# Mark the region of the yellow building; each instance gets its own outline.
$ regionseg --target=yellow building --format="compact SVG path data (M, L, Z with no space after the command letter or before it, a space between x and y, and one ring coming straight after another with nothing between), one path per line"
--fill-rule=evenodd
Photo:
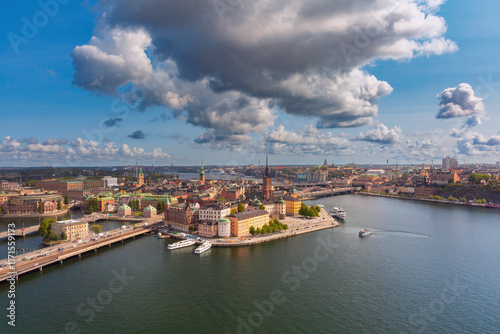
M286 196L282 199L284 199L286 206L286 215L288 216L292 216L294 217L299 215L299 211L302 203L301 200L293 196Z
M56 234L60 236L63 231L69 240L87 237L89 233L88 223L75 220L65 220L63 221L59 221L51 223L51 230Z
M258 209L254 210L237 213L226 217L231 221L231 234L238 237L250 235L250 227L261 228L265 224L269 222L269 215L267 211Z

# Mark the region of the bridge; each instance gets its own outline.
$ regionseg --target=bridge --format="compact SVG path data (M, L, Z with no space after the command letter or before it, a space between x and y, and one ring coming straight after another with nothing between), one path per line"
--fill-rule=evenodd
M359 191L362 189L359 187L347 187L345 188L340 188L328 189L316 191L310 191L302 193L297 193L297 197L301 199L307 199L325 197L340 195L347 194Z
M0 233L0 239L6 238L10 235L12 235L16 237L23 237L29 234L37 232L39 228L39 225L34 225L29 227L18 229L13 229L3 232Z
M111 247L112 244L120 242L122 243L126 240L150 232L151 228L160 222L155 223L151 220L147 220L152 224L143 224L134 228L131 227L124 230L120 229L111 230L107 232L107 237L98 239L95 241L91 241L92 236L89 236L85 242L79 243L66 243L51 247L31 252L12 258L0 260L0 263L4 263L8 265L0 269L0 283L14 276L17 280L19 276L37 270L42 271L43 267L59 262L63 264L63 260L76 256L81 257L81 254L92 251L97 252L98 249L106 246ZM9 268L12 262L16 269ZM62 247L63 251L59 251L57 247Z

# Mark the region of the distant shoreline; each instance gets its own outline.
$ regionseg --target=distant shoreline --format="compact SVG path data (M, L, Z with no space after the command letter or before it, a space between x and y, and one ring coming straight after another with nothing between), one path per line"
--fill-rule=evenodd
M439 203L454 205L457 205L469 207L476 207L487 208L486 204L474 203L470 203L470 205L467 205L466 202L449 201L445 200L439 200L426 198L408 197L400 196L388 195L371 193L363 192L359 192L355 194L358 195L363 195L388 198L400 199L418 201L428 202Z
M51 213L35 214L6 214L0 215L0 218L35 218L40 217L40 218L57 216L59 215L63 215L69 212L69 209L70 208Z

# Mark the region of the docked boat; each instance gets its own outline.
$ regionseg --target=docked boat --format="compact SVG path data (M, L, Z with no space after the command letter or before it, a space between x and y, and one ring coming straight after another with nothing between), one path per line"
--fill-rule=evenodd
M219 175L226 174L224 170L220 169L212 169L210 172L210 174L215 175Z
M333 217L343 220L347 219L346 218L346 213L342 208L338 207L334 207L332 211L330 211L330 215Z
M359 232L359 237L362 237L367 236L373 233L371 230L365 228L365 229Z
M171 244L170 244L166 247L170 250L176 249L184 247L191 246L195 244L195 240L191 239L187 239Z
M206 251L211 248L212 244L210 241L205 241L201 246L195 249L194 253L199 254L200 254Z

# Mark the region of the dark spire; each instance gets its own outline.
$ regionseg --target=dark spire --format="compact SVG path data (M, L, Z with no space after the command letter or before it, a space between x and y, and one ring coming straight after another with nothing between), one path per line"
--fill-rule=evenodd
M267 177L269 177L269 173L268 160L268 155L266 152L266 163L265 174L263 174Z

